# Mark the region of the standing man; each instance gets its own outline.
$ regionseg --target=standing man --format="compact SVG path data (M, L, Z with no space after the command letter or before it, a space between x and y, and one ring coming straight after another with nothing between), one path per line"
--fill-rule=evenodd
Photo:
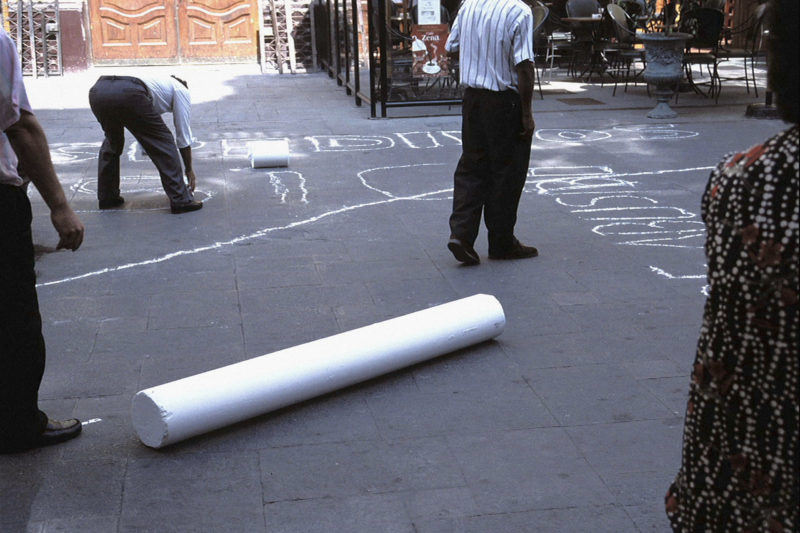
M191 147L192 137L190 122L191 103L187 83L173 76L161 77L101 76L89 92L90 107L105 133L105 138L99 152L98 173L98 200L100 209L114 208L123 204L124 200L120 195L120 157L124 148L124 127L131 132L158 169L163 187L170 200L171 212L177 214L202 209L202 203L194 200L193 196L196 180L192 165ZM165 112L172 112L177 139L174 139L161 116ZM188 187L183 178L181 159L188 179Z
M462 154L454 175L453 210L449 220L451 232L448 247L458 261L466 265L477 265L481 259L473 247L478 234L482 211L488 233L490 259L518 259L538 256L537 249L520 243L514 235L518 204L527 176L534 125L532 103L535 75L533 60L533 17L530 0L465 0L459 10L446 46L447 52L460 52L460 82L465 88L462 109Z
M19 59L13 42L4 30L0 28L0 421L0 453L12 453L65 441L78 436L82 425L76 418L63 421L50 420L38 407L38 391L45 365L45 347L35 285L34 256L31 228L32 214L27 194L27 177L31 180L50 209L52 222L59 235L58 248L78 249L83 240L84 226L70 207L53 168L45 134L31 109L23 83ZM18 167L26 179L21 178Z

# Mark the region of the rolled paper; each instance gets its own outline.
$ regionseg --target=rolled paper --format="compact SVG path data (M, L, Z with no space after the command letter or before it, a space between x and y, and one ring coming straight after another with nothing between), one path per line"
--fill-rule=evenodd
M499 301L491 295L479 294L289 348L140 391L134 397L132 403L132 422L139 439L149 447L158 448L321 395L491 339L501 334L505 326L505 316Z
M252 168L287 167L289 164L289 146L287 138L278 140L272 140L258 141L249 143L248 148L250 163Z

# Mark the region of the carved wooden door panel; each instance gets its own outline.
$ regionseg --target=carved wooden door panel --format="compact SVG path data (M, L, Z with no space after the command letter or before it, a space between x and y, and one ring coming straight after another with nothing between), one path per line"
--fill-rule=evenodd
M256 59L258 51L258 18L259 13L257 0L179 0L178 21L180 29L180 53L182 58L190 60Z
M178 56L177 36L174 0L90 0L90 12L93 56L95 61L108 62L130 60L153 59L176 60Z

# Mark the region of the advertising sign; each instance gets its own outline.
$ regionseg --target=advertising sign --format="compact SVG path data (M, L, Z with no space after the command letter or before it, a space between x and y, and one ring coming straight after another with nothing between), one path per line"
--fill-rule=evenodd
M412 76L420 78L445 77L449 76L448 58L445 46L449 33L447 24L439 24L435 25L418 25L412 26L411 35L412 39L411 50L413 58L412 67Z

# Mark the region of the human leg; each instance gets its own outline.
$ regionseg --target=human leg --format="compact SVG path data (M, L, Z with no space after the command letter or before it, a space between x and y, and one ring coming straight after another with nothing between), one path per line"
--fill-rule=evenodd
M193 196L184 180L180 156L173 136L161 117L153 108L149 101L145 102L137 102L137 112L126 122L126 126L134 136L158 169L162 185L173 206L189 204L193 201Z
M30 205L23 188L0 185L0 227L4 228L0 233L0 325L0 418L3 422L3 429L0 433L0 451L13 449L24 445L28 440L41 433L48 418L38 409L38 390L45 366L45 347L41 331L41 321L35 287L34 254L30 228L31 220Z
M491 257L504 257L510 250L523 246L514 238L514 228L516 223L518 204L526 181L530 155L530 139L521 137L522 126L519 95L510 91L493 94L488 104L488 114L496 118L486 123L486 148L488 155L489 167L484 209L484 219L488 231L489 253Z
M0 436L0 453L13 453L66 441L79 435L82 429L80 421L73 419L62 421L50 420L38 407L38 392L45 366L45 347L35 285L34 254L31 230L31 207L24 188L0 185L0 246L0 318L0 416L3 426Z
M449 221L451 236L459 239L471 248L478 234L484 203L488 165L484 127L483 105L486 91L468 88L465 92L462 107L462 154L454 173L454 185L452 210Z
M89 100L92 111L103 129L105 137L100 149L98 159L98 171L97 196L101 206L115 204L120 197L120 159L124 146L124 131L119 108L119 95L114 87L113 83L100 80L90 89Z

